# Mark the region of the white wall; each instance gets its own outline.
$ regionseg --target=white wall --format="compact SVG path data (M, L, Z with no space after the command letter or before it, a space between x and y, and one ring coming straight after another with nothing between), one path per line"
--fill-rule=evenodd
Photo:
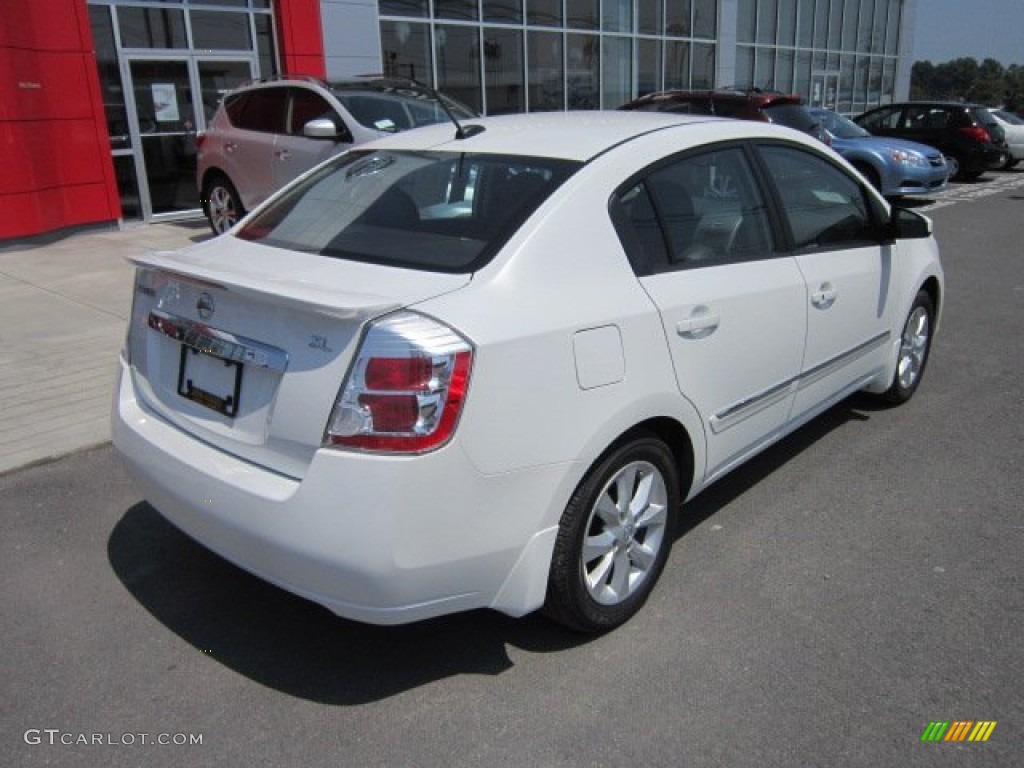
M319 0L323 32L326 72L328 80L371 74L380 74L382 70L378 7L377 0Z

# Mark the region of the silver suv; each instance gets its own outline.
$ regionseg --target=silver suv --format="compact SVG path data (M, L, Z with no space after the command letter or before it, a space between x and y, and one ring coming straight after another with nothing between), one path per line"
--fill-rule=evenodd
M467 107L409 80L365 79L328 83L314 78L283 78L245 85L225 96L206 130L198 139L198 183L203 209L215 234L225 232L246 213L288 182L324 160L353 146L389 133L450 120L438 99L444 99L445 105L458 120L477 116Z

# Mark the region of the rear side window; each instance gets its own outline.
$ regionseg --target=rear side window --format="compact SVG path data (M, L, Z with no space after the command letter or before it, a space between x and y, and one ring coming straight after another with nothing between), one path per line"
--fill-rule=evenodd
M738 147L729 147L687 156L653 171L644 180L622 191L612 202L613 220L637 274L646 274L768 257L773 252L768 212L744 152Z
M763 109L772 122L806 132L811 132L819 123L804 106L791 104L766 105Z
M251 220L237 233L240 238L289 249L320 254L325 256L422 270L459 273L474 271L486 264L528 216L581 165L575 162L548 158L439 152L383 151L351 152L324 166Z
M796 249L828 249L877 243L876 231L864 193L858 182L846 173L822 158L795 147L765 146L760 148L782 204L782 213L788 224Z
M246 130L274 133L283 133L285 124L287 91L283 88L264 88L231 96L225 98L225 110L231 122L235 127Z

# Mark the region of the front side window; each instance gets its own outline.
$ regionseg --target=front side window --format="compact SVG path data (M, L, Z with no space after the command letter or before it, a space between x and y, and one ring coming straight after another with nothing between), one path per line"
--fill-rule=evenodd
M539 205L579 167L580 163L558 159L446 152L383 151L357 151L338 157L298 184L247 223L238 234L240 238L278 247L332 257L430 271L465 273L481 268Z
M789 227L795 249L827 249L877 243L877 234L864 191L858 182L845 172L824 159L807 151L793 147L765 146L761 151L781 201L783 215Z
M640 182L627 188L613 200L612 216L634 268L641 274L705 266L768 257L773 251L768 211L743 150L734 146L692 155L656 169Z

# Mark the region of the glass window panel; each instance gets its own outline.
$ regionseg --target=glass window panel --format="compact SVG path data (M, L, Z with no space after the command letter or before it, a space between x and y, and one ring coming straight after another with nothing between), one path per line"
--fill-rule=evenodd
M739 0L737 26L737 41L740 43L752 43L756 41L755 33L756 29L756 5L755 0Z
M380 23L383 72L390 77L404 77L433 85L431 61L431 50L428 25L403 21L385 21Z
M638 20L638 32L642 34L662 34L663 26L663 0L638 0L637 6Z
M714 88L716 46L712 44L693 43L692 88Z
M602 26L605 31L632 33L633 23L633 0L603 0L603 11Z
M872 21L871 46L871 53L880 53L884 51L886 26L888 6L888 0L875 0Z
M205 5L218 5L223 6L246 7L247 3L247 0L199 0L198 1Z
M184 12L180 10L159 8L117 7L117 14L122 48L155 48L170 49L187 47L185 31Z
M838 51L841 47L842 39L842 25L843 17L841 9L837 10L834 8L827 14L828 24L828 32L827 47Z
M848 114L852 112L852 100L854 81L854 65L855 63L853 55L845 54L841 56L841 62L839 84L839 98L837 111Z
M600 73L600 37L595 35L570 34L566 36L567 68L567 109L600 109L599 77Z
M434 13L436 18L443 19L468 20L478 20L478 6L476 0L434 0Z
M717 24L717 8L718 0L693 0L693 37L708 39L715 39Z
M485 21L491 21L517 23L522 22L522 0L484 0L483 5L483 15Z
M566 24L567 27L582 29L598 29L598 0L566 0L566 11L567 15Z
M811 56L809 52L805 51L797 51L796 56L794 79L794 87L793 91L804 98L805 100L809 100L811 95L810 83L811 73Z
M665 89L690 89L690 62L689 57L690 43L683 41L676 41L670 40L665 42Z
M757 4L757 42L764 44L774 44L776 41L777 25L777 13L778 11L777 0L760 0Z
M903 3L888 3L887 29L885 43L885 53L891 55L895 55L898 50L900 19Z
M602 46L602 108L613 109L631 100L633 79L632 66L632 39L625 37L604 36Z
M527 23L531 25L550 26L562 26L562 0L526 0L527 14Z
M637 96L642 96L646 94L663 90L662 61L662 44L661 40L638 39L638 63Z
M435 43L437 59L438 89L453 98L462 102L478 112L482 111L482 101L479 60L479 28L473 27L438 25L435 32Z
M868 78L870 63L870 58L866 56L858 56L856 61L855 68L852 100L854 104L853 111L858 112L864 111L863 106L867 99Z
M274 49L271 16L264 14L254 15L259 66L259 76L264 78L276 76L279 72Z
M142 218L141 200L134 159L132 155L122 155L113 157L114 168L119 192L122 214L122 218L130 220Z
M483 32L484 36L484 83L486 91L486 110L490 115L520 112L525 110L523 86L524 80L523 32L518 29L485 28Z
M752 87L754 83L754 48L746 46L738 46L736 56L736 71L734 81L736 87L744 89Z
M422 18L427 18L429 15L429 4L428 0L379 0L379 12L381 16L400 16Z
M105 111L106 121L112 149L125 149L131 146L127 113L116 51L111 13L108 7L90 6L88 10L92 29L102 97Z
M881 91L882 89L881 102L882 104L892 103L894 98L895 80L895 60L887 58L883 60Z
M665 35L681 37L690 35L691 27L691 0L666 0L665 13Z
M190 14L194 47L204 50L252 50L252 43L248 14L192 10Z
M777 52L776 64L775 87L777 89L789 93L793 92L793 78L795 51L791 49L779 49Z
M857 52L868 53L872 51L872 38L874 6L873 0L863 0L860 10L857 34Z
M797 44L801 47L811 47L813 42L814 22L814 4L813 0L799 0L798 11L799 11L797 37Z
M852 51L856 50L856 39L860 4L860 0L844 0L842 8L842 21L843 25L842 40L842 49L845 51Z
M814 30L813 43L813 47L818 48L825 48L828 43L829 20L828 15L828 0L815 0ZM812 0L804 0L809 3Z
M774 89L774 67L775 53L773 49L763 48L758 48L756 51L756 61L754 83L755 86L763 89Z
M532 32L528 33L529 69L528 75L529 105L530 111L559 111L565 108L562 34L554 32Z
M796 27L797 23L796 8L797 0L779 0L778 44L788 46L795 45L796 39Z

